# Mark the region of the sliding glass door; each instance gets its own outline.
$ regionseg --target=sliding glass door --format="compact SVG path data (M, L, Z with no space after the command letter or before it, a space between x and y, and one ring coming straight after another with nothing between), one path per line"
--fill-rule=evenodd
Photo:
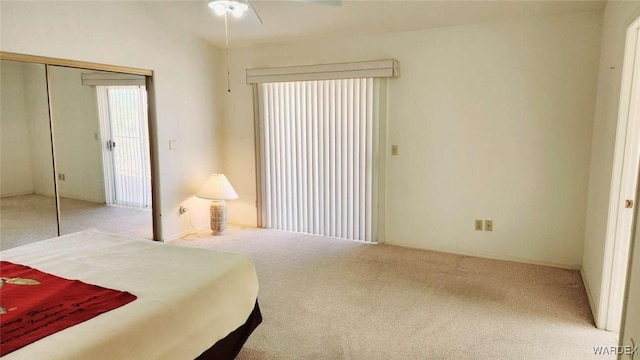
M147 118L147 103L146 90L144 86L97 86L101 137L106 144L102 149L102 155L105 178L106 204L124 206L140 209L149 209L151 205L151 186L149 148Z
M376 106L378 80L371 78L268 83L258 84L259 113L258 130L260 181L260 225L264 227L372 242L376 242L377 198L377 170L378 124Z
M121 74L54 66L50 66L50 84L57 178L60 206L60 234L90 229L149 239L153 238L151 190L149 139L146 91L143 76L123 80ZM140 84L123 86L110 84L132 81Z

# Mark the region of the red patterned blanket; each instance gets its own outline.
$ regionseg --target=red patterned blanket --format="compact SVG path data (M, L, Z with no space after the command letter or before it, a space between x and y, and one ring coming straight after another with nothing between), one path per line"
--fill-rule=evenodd
M29 267L0 260L0 356L4 355L63 329L80 323L133 301L137 297L127 292L119 291L84 283L77 280L70 280L42 272Z

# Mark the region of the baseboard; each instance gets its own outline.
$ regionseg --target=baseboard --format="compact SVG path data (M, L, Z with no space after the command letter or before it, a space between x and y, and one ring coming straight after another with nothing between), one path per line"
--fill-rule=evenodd
M53 197L56 195L54 193L50 193L46 192L35 191L34 194L42 196Z
M595 327L600 328L597 323L598 315L597 309L595 305L590 287L586 275L585 277L584 269L582 266L580 269L580 273L585 290L585 291L587 295L588 301L594 321Z
M97 199L87 198L76 196L72 196L60 195L61 198L76 200L100 204L105 204L105 200L103 199L101 200Z
M105 200L104 199L100 200L101 199L88 198L73 196L60 195L60 198L75 200L77 200L94 203L101 204L105 204ZM49 197L53 197L56 195L40 192L31 192L33 193L23 194L12 195L10 196L26 195L31 194Z
M194 233L193 229L188 229L188 230L175 234L174 235L169 237L169 240L164 242L168 242L186 237L186 236L194 234ZM210 229L210 224L206 224L201 226L196 226L195 228L198 233Z
M31 191L30 192L12 193L8 194L4 194L0 196L0 198L16 197L17 196L31 195L35 193Z
M571 265L554 263L520 258L507 256L494 256L463 251L449 249L427 248L420 247L409 244L400 244L387 241L384 245L391 245L425 250L457 255L474 257L494 260L507 261L519 263L543 266L572 270L581 270L581 265L579 264Z

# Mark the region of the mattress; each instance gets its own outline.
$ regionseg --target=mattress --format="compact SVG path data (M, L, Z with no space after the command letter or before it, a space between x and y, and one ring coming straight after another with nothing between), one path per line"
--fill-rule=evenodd
M2 357L3 360L28 359L194 359L216 342L244 324L256 305L258 289L258 281L252 260L244 255L185 247L107 234L91 230L62 236L0 252L0 259L32 267L51 274L133 294L138 299L123 306L51 335Z

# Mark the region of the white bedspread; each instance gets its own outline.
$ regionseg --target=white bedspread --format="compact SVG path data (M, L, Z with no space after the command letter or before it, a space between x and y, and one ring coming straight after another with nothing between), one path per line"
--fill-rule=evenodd
M86 360L110 359L194 359L218 340L223 338L244 323L254 308L258 291L257 277L252 260L247 256L126 238L93 231L85 231L39 242L0 252L0 259L29 266L64 278L75 279L113 289L127 291L138 297L135 301L42 339L2 357L3 360L26 359L79 359Z

